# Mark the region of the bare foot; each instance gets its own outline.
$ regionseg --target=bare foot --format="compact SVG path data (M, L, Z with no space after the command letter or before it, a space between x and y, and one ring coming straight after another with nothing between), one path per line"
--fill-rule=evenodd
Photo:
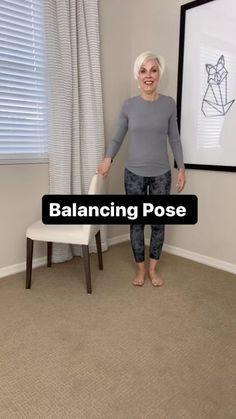
M136 286L143 286L145 281L145 272L138 271L136 276L133 281L133 285Z
M155 273L157 272L150 272L149 270L149 277L153 286L155 287L159 287L163 285L164 283L162 279Z

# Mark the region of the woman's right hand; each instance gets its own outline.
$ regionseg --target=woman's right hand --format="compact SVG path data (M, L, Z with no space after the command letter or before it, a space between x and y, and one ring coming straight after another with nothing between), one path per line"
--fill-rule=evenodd
M111 165L112 161L111 157L105 157L103 161L100 164L97 169L97 173L98 173L105 177L106 176L108 175Z

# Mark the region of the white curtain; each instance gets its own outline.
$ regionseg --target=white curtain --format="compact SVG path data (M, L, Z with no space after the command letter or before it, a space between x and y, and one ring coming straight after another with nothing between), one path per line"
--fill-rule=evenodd
M104 130L100 62L100 48L98 10L98 0L46 0L44 4L48 78L49 104L48 116L49 128L49 181L51 194L76 194L87 193L91 178L104 155ZM57 244L54 248L53 259L55 263L70 259L73 254L80 254L79 248ZM102 236L103 250L107 248L106 234L103 229Z

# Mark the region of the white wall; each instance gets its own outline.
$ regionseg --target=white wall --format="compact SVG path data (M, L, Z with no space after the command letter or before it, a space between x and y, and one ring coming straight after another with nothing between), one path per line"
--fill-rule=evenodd
M18 264L24 262L26 253L25 248L25 233L28 225L41 217L41 197L48 192L48 164L32 164L22 165L0 165L0 195L1 199L0 212L0 269L6 267ZM35 247L35 257L38 258L45 254L39 245Z
M131 0L99 0L101 32L101 50L106 142L109 142L115 129L121 104L128 97L139 93L132 75L132 68L135 57L144 50L149 49L159 52L166 58L167 68L160 87L160 92L176 97L179 24L180 5L185 2L178 0L167 0L163 1L153 0ZM199 201L199 222L194 226L167 226L166 243L170 246L230 263L236 265L235 251L236 247L236 198L235 189L236 173L191 170L187 170L187 184L185 192L197 194ZM47 165L36 165L0 166L0 273L2 268L25 262L25 230L30 223L40 217L41 201L41 196L48 192L48 170ZM113 164L110 180L110 193L123 193L123 172L127 149L127 143L121 150ZM129 232L127 226L109 226L109 233L110 239ZM46 254L42 247L36 246L35 256L40 257ZM177 173L173 168L173 177Z

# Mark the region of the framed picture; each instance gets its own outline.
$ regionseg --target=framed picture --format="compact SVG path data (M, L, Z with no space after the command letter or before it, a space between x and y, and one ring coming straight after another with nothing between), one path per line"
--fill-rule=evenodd
M236 0L196 0L181 6L178 75L177 108L178 121L183 149L185 164L187 168L211 170L236 171L236 31Z

